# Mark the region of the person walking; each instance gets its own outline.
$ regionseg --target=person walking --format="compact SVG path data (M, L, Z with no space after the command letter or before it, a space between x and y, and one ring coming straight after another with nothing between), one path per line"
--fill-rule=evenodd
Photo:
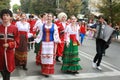
M56 56L57 55L56 57L56 61L60 62L59 57L62 57L64 48L64 44L65 34L64 32L67 25L68 25L66 19L67 21L67 14L63 12L62 12L58 14L58 19L55 23L58 27L59 35L62 42L60 43L58 43L57 48Z
M28 35L28 41L29 42L34 41L34 39L35 31L33 30L34 24L35 26L36 20L34 19L34 15L32 14L30 14L29 17L28 22L30 25L30 33ZM33 43L30 44L28 43L28 51L29 50L33 49L34 45Z
M114 29L111 28L113 27L109 27L106 22L102 16L100 16L98 20L98 22L96 26L96 29L93 31L97 32L95 33L96 41L96 52L97 52L93 59L93 60L92 64L93 68L97 68L98 70L102 70L102 68L100 66L102 59L102 57L106 49L106 45L108 42L114 30Z
M80 35L81 39L80 37L81 46L82 45L84 38L86 34L87 28L85 21L82 21L80 27Z
M0 15L1 21L2 19L2 24L0 24L0 72L3 78L3 80L10 80L10 76L11 72L13 72L15 68L15 64L14 55L15 51L13 50L18 46L19 42L19 35L18 28L14 25L11 24L11 20L13 16L12 12L8 9L3 9L2 11L1 9Z
M47 13L44 13L39 16L40 17L36 22L33 28L35 30L36 34L33 36L37 36L40 30L44 23L46 23ZM37 43L35 43L34 48L35 46L34 52L36 55L36 65L40 65L40 52L39 54L41 42Z
M16 25L18 28L20 36L20 43L18 47L18 48L15 49L15 56L16 66L22 66L23 68L23 70L27 70L27 66L26 68L27 64L27 58L28 52L27 54L28 48L28 34L30 30L30 25L27 21L26 18L27 20L26 15L27 14L23 13L20 15L21 20L20 18L20 21L16 22Z
M79 64L80 58L78 56L79 52L78 51L78 46L80 45L79 38L79 25L76 23L77 19L75 16L71 16L71 24L68 25L65 30L66 35L65 40L65 45L63 53L63 58L62 56L63 63L61 69L64 73L65 72L75 74L80 73L78 71L82 69L82 68Z
M53 23L52 22L53 18L53 14L52 13L48 13L47 16L47 22L43 24L43 27L41 27L40 31L35 40L36 44L37 43L41 42L40 51L39 50L41 65L41 72L45 77L49 77L50 74L54 74L54 66L55 62L56 48L56 44L60 42L61 42L59 37L58 30L57 26Z

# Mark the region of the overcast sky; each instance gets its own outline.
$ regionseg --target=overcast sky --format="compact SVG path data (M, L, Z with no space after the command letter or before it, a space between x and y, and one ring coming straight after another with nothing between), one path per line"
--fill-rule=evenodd
M20 5L20 0L11 0L10 5L11 5L11 9L10 9L12 12L12 7L15 3L16 4Z
M20 5L20 0L11 0L10 4L12 7L15 3L16 4Z

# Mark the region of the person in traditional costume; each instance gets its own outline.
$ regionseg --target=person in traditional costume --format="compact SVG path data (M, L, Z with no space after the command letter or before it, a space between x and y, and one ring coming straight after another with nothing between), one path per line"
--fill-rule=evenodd
M27 70L27 66L26 68L27 64L27 58L28 52L27 54L28 48L28 34L30 31L30 25L27 21L26 18L27 20L26 15L25 13L22 13L20 17L21 17L20 21L16 22L16 25L18 28L20 36L20 43L18 47L18 48L15 49L15 56L16 66L22 66L23 68L23 70Z
M64 32L67 25L68 25L67 22L67 14L63 12L62 12L58 14L58 19L55 23L58 27L59 34L61 41L61 43L58 43L57 48L56 56L57 54L56 58L56 61L60 62L59 57L62 57L64 48L64 44L65 34Z
M40 30L44 23L46 23L47 13L44 13L40 15L40 19L37 20L33 28L35 30L36 34L34 37L37 36ZM34 53L36 53L36 65L40 65L40 48L41 42L37 43L35 43L35 46Z
M75 74L80 73L78 71L82 69L79 63L80 59L79 57L78 46L80 45L79 38L79 25L76 23L77 19L75 16L71 16L71 23L66 27L65 31L66 35L65 40L65 45L62 59L63 61L63 63L61 68L62 72L65 72Z
M31 14L29 16L28 22L30 25L30 33L28 35L28 40L29 42L34 41L34 35L37 33L33 30L34 24L35 26L36 20L34 19L34 15L32 14ZM33 49L34 45L33 43L29 44L28 42L28 50L29 50Z
M56 44L60 42L61 42L59 36L58 32L58 28L53 22L52 24L53 16L51 13L48 13L47 16L47 21L44 25L43 23L43 27L41 27L40 31L36 39L35 38L35 42L39 43L40 41L41 43L40 57L41 65L41 73L47 77L51 74L54 74L54 66L55 62L54 58L55 60L56 50Z
M3 9L2 11L1 9L0 17L2 21L2 24L0 24L0 72L3 78L3 80L10 80L10 76L11 72L13 72L15 68L15 62L14 58L15 60L14 55L15 51L13 50L18 46L19 42L19 35L18 28L14 25L11 24L11 20L13 16L12 12L8 9Z

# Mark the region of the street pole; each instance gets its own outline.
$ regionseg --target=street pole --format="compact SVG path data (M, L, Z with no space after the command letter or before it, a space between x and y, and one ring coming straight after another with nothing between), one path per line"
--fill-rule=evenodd
M59 0L56 0L57 7L59 10Z
M56 10L56 14L58 14L61 10L59 6L59 0L56 0L56 6L57 6Z
M109 0L109 3L110 7L109 5L110 9L110 24L111 22L113 27L113 22L112 11L112 0Z

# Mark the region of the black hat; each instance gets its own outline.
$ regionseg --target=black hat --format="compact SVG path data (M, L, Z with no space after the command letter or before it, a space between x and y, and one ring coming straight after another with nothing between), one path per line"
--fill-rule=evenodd
M9 14L11 18L12 16L13 18L13 16L12 12L8 9L3 9L2 11L1 9L0 16L2 18L4 14Z
M30 16L29 14L29 18L33 18L35 17L31 14Z

